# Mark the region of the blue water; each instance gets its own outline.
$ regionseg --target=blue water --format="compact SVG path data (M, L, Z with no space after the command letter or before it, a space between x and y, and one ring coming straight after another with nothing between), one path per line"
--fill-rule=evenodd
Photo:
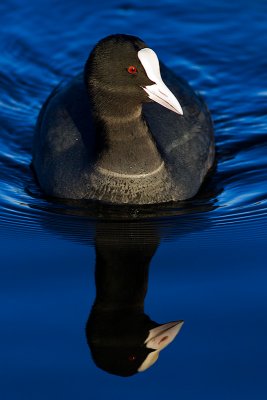
M140 1L103 0L99 2L72 0L57 1L5 0L0 3L0 122L0 208L1 243L0 292L0 396L1 400L112 398L125 399L166 398L195 399L262 400L267 398L267 293L266 289L267 185L267 2L263 0L217 1L192 0ZM118 32L137 35L147 42L170 68L190 82L193 87L205 96L214 120L217 148L217 168L195 199L168 207L148 208L96 208L90 205L66 204L46 199L38 188L30 171L31 144L35 122L41 106L56 84L79 73L90 50L97 40L109 34ZM157 234L159 244L151 262L145 311L154 320L161 323L183 318L185 323L178 337L161 354L157 363L145 372L126 378L111 375L96 367L92 360L85 336L85 325L95 297L94 271L95 261L94 239L99 225L107 242L118 233L126 231L125 240L141 240L149 245Z

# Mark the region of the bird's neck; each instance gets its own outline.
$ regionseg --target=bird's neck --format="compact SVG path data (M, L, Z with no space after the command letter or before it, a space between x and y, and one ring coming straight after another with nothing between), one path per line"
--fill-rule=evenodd
M96 130L97 145L99 154L97 163L97 167L101 170L107 170L116 174L127 175L149 174L155 172L163 164L163 160L155 142L142 115L142 105L136 106L124 102L122 97L119 102L114 99L105 102L105 108L99 100L94 105L94 115ZM101 110L99 104L102 105Z

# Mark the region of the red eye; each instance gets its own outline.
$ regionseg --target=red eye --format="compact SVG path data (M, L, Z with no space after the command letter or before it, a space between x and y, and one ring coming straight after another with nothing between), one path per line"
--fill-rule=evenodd
M130 355L128 358L129 361L135 361L136 360L136 356L134 355Z
M133 74L137 74L137 68L134 66L129 66L127 70L129 72L127 73Z

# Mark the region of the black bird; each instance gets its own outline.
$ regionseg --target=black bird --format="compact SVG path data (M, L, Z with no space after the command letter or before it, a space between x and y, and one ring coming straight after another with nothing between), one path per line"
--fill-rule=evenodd
M182 200L194 197L214 160L214 144L212 123L209 112L202 98L195 94L187 82L178 77L169 69L159 62L157 54L138 37L118 34L106 37L97 44L91 53L84 67L84 72L67 84L59 86L53 91L41 110L36 128L33 147L33 167L40 186L46 194L54 197L72 199L88 199L119 204L147 204Z
M183 321L178 321L162 324L152 321L144 312L144 301L147 289L149 264L158 245L159 240L152 229L149 244L139 237L131 238L135 231L128 225L123 226L113 234L110 224L99 224L96 238L96 298L89 317L86 328L87 338L95 364L102 369L110 373L126 377L145 370L156 362L160 351L168 345L175 338L182 326Z

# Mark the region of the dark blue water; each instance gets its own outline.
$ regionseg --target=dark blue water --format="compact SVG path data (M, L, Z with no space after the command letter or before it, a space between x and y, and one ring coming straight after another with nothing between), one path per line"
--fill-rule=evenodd
M112 0L99 2L74 0L56 1L7 0L0 3L1 38L0 43L0 181L0 216L1 236L0 299L0 396L2 400L112 398L125 399L166 398L197 399L261 400L267 397L267 293L266 289L267 181L267 2L263 0L217 1L177 0L128 2ZM80 72L90 50L97 40L109 34L118 32L138 35L156 50L161 59L205 96L214 120L217 148L217 169L196 198L171 207L145 208L96 208L90 205L66 204L45 199L36 184L29 168L34 125L41 105L57 83ZM163 323L182 318L185 323L178 337L160 355L158 362L145 372L126 379L111 375L96 367L92 360L85 337L85 325L95 297L94 271L95 261L94 240L98 237L111 246L117 246L116 237L126 243L142 241L149 246L157 238L158 246L151 261L145 311L152 319Z

